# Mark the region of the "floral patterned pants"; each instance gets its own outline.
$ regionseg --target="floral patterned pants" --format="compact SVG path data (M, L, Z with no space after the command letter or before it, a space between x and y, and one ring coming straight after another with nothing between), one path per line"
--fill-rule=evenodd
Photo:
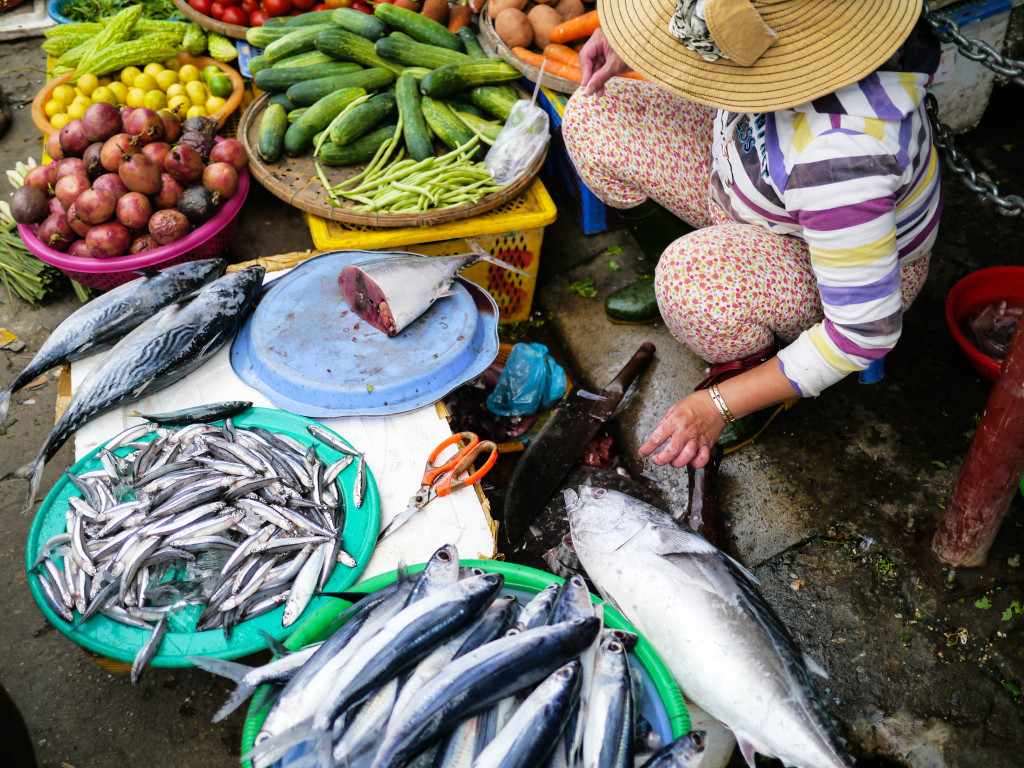
M662 317L673 336L708 362L726 362L747 356L772 344L776 335L788 342L823 319L822 307L806 244L796 237L776 234L764 228L732 221L710 197L709 185L714 109L688 101L651 84L620 78L607 83L603 97L585 97L578 91L567 103L562 126L564 142L584 183L605 204L620 209L635 207L649 198L673 212L696 229L673 242L659 259L655 274L655 292ZM903 307L908 308L925 281L929 259L927 255L901 267Z

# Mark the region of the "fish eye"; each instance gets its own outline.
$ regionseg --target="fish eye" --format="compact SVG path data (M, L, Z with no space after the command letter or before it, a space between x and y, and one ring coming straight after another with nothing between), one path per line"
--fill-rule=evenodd
M442 562L448 562L450 559L450 555L444 550L440 550L437 554L438 559Z
M610 641L606 647L609 652L614 653L619 653L624 652L624 648L620 642L616 641Z
M593 491L593 498L602 498L606 494L606 490L602 488L598 488Z
M691 742L695 747L699 749L703 748L704 744L704 740L702 732L698 731L691 732Z

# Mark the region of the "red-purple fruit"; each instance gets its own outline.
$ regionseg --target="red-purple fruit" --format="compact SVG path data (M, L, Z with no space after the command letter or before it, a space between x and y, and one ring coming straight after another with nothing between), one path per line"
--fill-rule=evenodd
M29 170L25 176L25 185L33 187L39 190L45 194L51 194L52 190L52 185L55 184L57 179L56 174L57 166L56 161L45 165L38 165Z
M91 228L91 225L87 224L78 217L77 208L77 201L70 206L65 214L69 225L76 235L82 238L86 237L88 232Z
M55 131L54 133L50 134L45 143L45 149L46 153L52 160L57 161L63 159L64 155L63 149L60 143L60 136L59 131Z
M116 172L124 156L140 152L139 143L126 133L119 133L107 140L104 144L101 154L101 165L109 172Z
M87 178L83 175L72 174L64 177L58 180L54 188L54 193L66 209L84 192L91 187Z
M94 258L94 255L89 248L86 239L78 239L71 243L67 251L68 255L80 258Z
M117 173L105 173L93 182L93 189L107 191L117 200L129 191Z
M102 142L122 131L122 125L120 113L117 107L104 102L96 102L87 107L81 119L85 136L89 142Z
M82 159L85 165L86 172L88 177L93 180L106 173L106 169L102 166L101 159L101 155L104 144L101 142L95 142L88 147L85 152Z
M86 137L83 126L82 119L78 118L70 121L63 126L59 131L59 139L61 147L65 156L81 157L85 150L91 142Z
M150 234L158 245L165 245L180 239L189 233L189 223L183 214L176 210L166 209L155 212L149 220L148 228Z
M75 201L75 218L90 226L99 225L111 219L115 212L117 201L108 191L89 189L82 193Z
M140 107L133 110L124 120L124 128L125 132L138 138L141 145L145 145L154 141L159 141L164 138L165 132L163 119L156 111L144 107Z
M158 209L174 208L184 189L181 183L176 180L167 173L161 174L161 190L152 198L154 206Z
M179 141L179 145L185 146L189 146L196 150L203 162L207 162L210 158L210 154L215 144L214 138L203 133L191 131L183 134Z
M165 166L165 159L171 147L168 143L161 141L149 143L142 148L142 153L157 163L157 164L162 173Z
M41 223L37 232L38 239L45 245L57 251L66 252L68 248L75 238L75 234L69 224L66 217L62 215L52 214Z
M116 204L116 220L130 229L144 229L153 213L153 207L148 197L138 192L130 192L118 200Z
M126 105L119 108L119 114L121 121L121 131L124 131L124 122L128 117L134 110L134 107L130 107Z
M182 131L181 127L181 123L177 116L169 112L163 111L159 113L164 123L164 140L170 144L175 143L181 135Z
M129 191L138 192L147 195L156 195L161 189L160 170L153 160L141 153L137 153L124 158L118 169L118 174Z
M186 185L197 181L201 178L204 166L201 158L195 149L186 145L177 145L170 150L165 159L165 169L172 177Z
M241 142L235 139L226 139L215 144L210 153L209 159L211 163L220 162L225 162L229 164L239 173L247 166L248 161L246 152Z
M48 200L46 193L33 186L27 184L15 190L11 197L10 208L12 217L20 224L37 224L43 222L50 213Z
M132 254L140 253L156 249L159 245L153 237L152 235L146 234L138 237L133 241L129 252Z
M66 176L71 175L76 175L87 176L87 168L84 160L78 157L67 157L58 162L55 174L57 181Z
M203 171L202 182L204 187L219 194L222 199L226 199L232 196L237 189L238 181L238 175L233 166L225 162L215 162L207 166Z
M111 258L123 255L128 252L132 241L131 235L127 228L116 222L108 222L91 228L85 240L90 250L96 257Z
M62 202L56 197L50 197L48 203L49 207L48 209L50 214L56 213L62 215L66 215L67 209Z

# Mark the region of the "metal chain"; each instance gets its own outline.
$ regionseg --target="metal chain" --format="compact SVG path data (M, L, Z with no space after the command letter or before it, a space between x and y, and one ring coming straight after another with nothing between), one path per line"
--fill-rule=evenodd
M998 192L998 185L983 175L977 173L969 159L955 146L952 128L938 121L938 102L931 93L926 93L926 107L934 132L934 141L937 147L944 152L947 166L975 193L997 206L999 213L1006 216L1024 216L1024 197L1013 195L1000 196ZM1020 85L1024 85L1024 62L1005 58L984 41L965 37L960 33L958 24L951 19L932 12L927 2L924 2L924 18L940 41L955 44L961 53L970 60L975 61Z

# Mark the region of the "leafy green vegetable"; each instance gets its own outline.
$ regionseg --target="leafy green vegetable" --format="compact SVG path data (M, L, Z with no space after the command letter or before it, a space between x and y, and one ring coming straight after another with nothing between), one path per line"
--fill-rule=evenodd
M976 600L974 604L976 608L983 609L988 609L992 607L992 603L990 601L987 597L982 597L980 600Z
M1001 621L1007 621L1011 620L1013 612L1011 608L1007 608L1002 612L1001 617Z
M601 253L602 256L617 256L622 254L622 248L618 246L611 246Z
M1001 683L1006 690L1015 698L1021 695L1021 689L1010 681L1002 680Z
M570 286L570 291L583 297L590 298L596 296L596 288L593 279L587 277L587 279L574 282Z
M613 260L607 261L607 268L611 271L617 271L621 268L619 264Z
M113 16L118 12L130 6L139 4L143 6L142 17L153 19L170 19L179 14L172 0L143 0L139 3L132 0L69 0L59 5L60 14L71 20L79 22L97 21L105 17Z

